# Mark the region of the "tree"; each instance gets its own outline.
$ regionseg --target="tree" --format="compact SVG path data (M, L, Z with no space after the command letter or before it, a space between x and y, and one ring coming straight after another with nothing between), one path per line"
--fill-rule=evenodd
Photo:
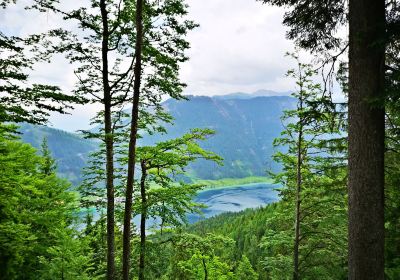
M351 0L349 4L349 153L349 279L384 279L384 188L385 114L383 103L384 97L384 87L385 43L383 39L385 32L385 1Z
M124 111L125 106L135 100L131 93L134 87L135 73L134 69L136 53L133 46L137 39L137 32L134 20L135 6L135 1L121 1L117 2L102 0L97 1L93 0L91 4L93 9L79 8L69 11L64 10L62 6L53 1L36 1L33 7L42 11L51 11L64 17L64 19L76 23L79 31L62 29L51 30L45 36L51 38L41 43L45 46L44 57L48 56L54 53L65 53L69 60L77 65L75 72L78 79L75 91L81 95L87 97L90 101L102 104L103 109L93 121L103 127L96 131L87 132L87 136L101 139L104 143L106 175L104 179L106 183L107 194L107 225L109 233L108 238L108 279L112 279L115 275L113 230L115 226L114 216L115 208L115 184L118 153L115 149L119 137L125 133L120 126L120 121L127 115ZM139 127L150 125L149 120L154 124L157 118L168 119L162 111L160 103L163 95L168 95L179 98L183 85L177 78L179 63L186 60L184 52L190 45L181 37L197 25L187 20L176 20L176 18L184 18L186 11L186 6L179 1L150 1L146 9L147 13L145 24L146 36L144 40L143 67L145 71L141 79L144 89L140 99L138 113L144 119L139 122ZM122 126L129 124L125 121ZM93 176L98 178L97 174Z
M172 177L183 172L185 167L190 163L198 159L213 160L220 163L222 159L215 154L211 152L203 150L196 141L204 140L215 132L208 129L195 129L180 138L170 140L158 143L154 146L139 147L136 152L137 156L137 160L140 164L141 169L140 184L140 199L136 206L140 206L140 246L138 280L145 280L146 233L146 221L150 215L152 218L161 217L161 229L168 225L178 226L185 221L187 213L194 212L199 205L191 201L193 197L201 187L197 185L189 185L182 182L177 185ZM148 190L152 183L161 188L153 190Z
M131 229L132 202L136 150L136 142L138 130L139 104L142 67L143 31L143 4L144 0L137 0L135 12L136 30L135 53L135 63L134 70L135 76L134 89L133 104L131 114L131 118L130 135L128 151L128 168L127 173L124 216L123 241L123 255L122 260L123 264L122 273L124 280L129 280L130 243ZM139 279L141 280L145 277L143 273L144 267L144 254L141 254L139 268ZM141 192L143 193L144 186L144 182L146 175L142 169ZM141 251L144 251L145 242L142 235L141 238ZM142 193L143 209L145 211L146 198ZM145 213L142 213L142 220L147 218L146 217ZM141 222L141 233L143 230L143 222Z
M181 93L182 89L185 85L179 81L179 64L187 60L184 52L189 47L189 43L185 39L186 34L191 30L197 26L192 21L184 20L184 17L187 13L187 5L181 1L151 1L137 0L135 12L136 26L135 57L135 76L134 91L129 135L129 143L128 166L126 183L123 237L123 280L129 280L130 258L130 242L132 210L132 200L135 174L136 142L138 137L140 100L143 96L151 100L156 98L157 94L152 93L151 89L160 91L158 94L167 94L171 97L176 98L182 98ZM144 91L141 95L141 85L143 82L142 71L149 68L153 68L154 73L150 74L144 86ZM151 39L155 37L159 39L154 43Z
M106 155L105 166L105 181L107 193L107 279L115 279L115 243L114 231L115 225L114 210L115 206L114 197L114 132L115 122L112 115L118 115L129 98L129 92L132 88L133 66L133 51L129 46L129 42L134 39L134 29L133 24L129 17L129 9L120 1L94 0L90 1L92 9L87 9L83 6L72 10L66 10L56 1L35 1L32 7L41 11L52 12L75 24L76 29L54 29L43 35L42 43L45 47L42 56L47 57L55 53L64 53L71 63L76 63L75 74L78 80L75 90L76 94L87 98L90 103L98 103L103 106L103 110L99 112L95 121L104 127L97 133L87 133L88 137L98 138L104 142ZM122 65L123 60L130 61L127 65Z
M315 74L310 65L298 62L298 69L289 71L288 75L296 78L297 91L291 95L299 101L296 109L286 111L282 119L285 127L281 138L276 138L273 145L280 146L286 150L277 152L274 159L283 164L283 171L273 177L283 187L279 190L282 200L275 216L267 220L267 232L263 245L269 252L265 262L267 267L271 272L270 278L274 279L280 275L288 277L289 268L292 267L292 279L323 277L325 279L336 279L343 276L343 260L346 256L345 251L345 220L346 209L344 203L345 183L346 179L345 164L343 121L344 112L335 112L336 105L331 103L328 97L324 96L320 85L312 83L311 79ZM327 232L330 227L336 229ZM289 258L290 252L293 257ZM294 221L294 230L292 226Z
M0 76L0 122L14 122L18 123L23 122L27 122L37 124L43 124L47 122L50 112L67 113L69 109L73 108L71 104L77 103L81 103L82 99L76 96L63 93L59 87L50 85L32 83L29 78L29 71L32 70L35 63L41 60L40 56L36 54L35 48L37 43L35 35L32 35L27 38L21 38L13 36L7 36L0 30L0 63L1 67ZM0 7L4 9L11 3L16 1L1 0Z
M329 74L334 74L334 66L339 56L349 49L349 179L349 279L382 279L384 271L384 233L384 194L384 110L383 106L384 94L385 54L386 46L398 45L399 33L398 1L386 1L356 0L348 1L338 0L321 3L317 1L263 0L264 3L270 3L274 5L292 7L291 11L285 14L284 23L290 27L288 37L295 40L298 45L315 53L324 56L324 64L331 64ZM349 28L349 38L341 38L338 29L348 23ZM340 50L336 56L328 53L333 50Z
M232 239L221 236L211 234L207 234L202 236L184 233L175 235L171 240L174 252L170 260L170 266L167 273L162 279L175 279L179 280L200 279L208 280L213 279L222 279L231 280L235 279L233 274L230 270L229 264L223 259L218 256L218 251L223 250L228 253L234 242Z
M50 155L47 149L41 151L47 158L36 155L36 150L29 146L4 133L0 133L0 243L0 266L2 270L0 279L44 279L51 270L55 273L60 271L58 264L65 263L64 269L65 275L78 275L85 276L85 271L90 265L86 260L85 244L75 237L76 231L74 227L74 210L77 204L76 196L67 190L70 186L66 181L57 177L53 168L49 169ZM59 262L58 248L66 243L75 245L68 251L64 246L62 251L68 255L67 251L71 253L68 257L69 261ZM76 258L83 262L76 263L72 260Z
M238 266L235 272L236 279L239 280L258 280L258 274L254 271L248 258L244 255Z
M49 247L46 251L50 257L46 258L40 255L39 258L40 264L44 267L40 270L41 278L51 280L55 279L72 280L76 279L79 280L85 280L94 279L93 277L89 277L89 271L91 268L91 255L89 250L88 252L88 246L83 239L78 236L76 236L74 230L68 228L64 225L65 229L56 229L52 234L55 240L55 244Z

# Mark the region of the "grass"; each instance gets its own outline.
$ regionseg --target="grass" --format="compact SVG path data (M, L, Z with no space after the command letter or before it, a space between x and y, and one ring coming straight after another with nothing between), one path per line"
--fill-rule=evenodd
M264 183L271 184L274 182L271 178L259 176L250 176L252 177L238 178L226 178L215 180L205 180L197 179L199 180L194 180L194 183L205 185L205 190L210 189L229 187L234 187L234 186L251 184L260 183Z

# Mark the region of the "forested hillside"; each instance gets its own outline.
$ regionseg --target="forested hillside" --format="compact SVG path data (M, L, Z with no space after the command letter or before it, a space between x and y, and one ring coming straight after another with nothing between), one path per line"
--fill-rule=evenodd
M211 150L218 154L224 159L222 166L209 162L200 160L190 165L187 169L186 176L197 179L241 178L251 176L265 176L267 171L278 171L279 165L273 161L272 156L274 152L273 141L280 133L282 129L281 117L284 110L293 108L296 100L287 96L260 96L244 98L239 98L234 93L234 97L229 95L216 97L190 96L188 101L178 101L171 99L164 102L163 106L174 118L173 124L165 124L167 134L145 135L143 139L139 139L139 145L150 145L156 142L181 136L193 128L209 128L215 130L216 134L210 137L208 141L202 144L203 148ZM88 159L89 154L95 150L99 142L83 139L81 136L46 127L23 124L20 129L23 141L31 144L35 147L39 147L43 138L47 138L49 147L57 161L59 174L69 179L75 184L82 180L82 170Z
M79 1L57 0L0 0L0 280L359 280L399 280L400 273L400 0L341 0L331 1L309 0L201 0L95 0ZM65 120L77 110L93 110L92 128L75 134L47 127L55 113ZM227 89L238 92L222 96L184 96L185 92L223 92ZM289 93L260 90L248 95L238 91L257 88L291 89ZM203 29L196 21L203 17L207 28ZM275 35L286 31L286 40ZM278 25L268 19L283 19Z
M39 148L44 139L46 139L53 157L56 158L57 172L60 176L69 180L75 185L79 184L82 179L82 169L86 166L89 154L97 149L100 143L91 140L85 139L80 135L67 132L45 126L40 126L24 123L20 125L19 131L22 133L21 138L24 142L31 144L34 147Z
M284 110L292 109L295 105L295 99L288 96L255 97L246 99L214 97L190 96L188 101L176 101L172 99L166 101L163 105L174 119L173 124L165 126L168 134L163 137L144 137L143 144L150 144L160 139L165 139L177 137L194 127L214 129L216 133L205 142L202 147L213 151L218 154L224 159L223 166L217 166L209 162L199 161L189 166L188 173L195 177L203 179L238 178L250 176L264 176L268 170L278 171L278 165L271 159L274 152L272 144L274 139L279 136L282 129L281 117Z

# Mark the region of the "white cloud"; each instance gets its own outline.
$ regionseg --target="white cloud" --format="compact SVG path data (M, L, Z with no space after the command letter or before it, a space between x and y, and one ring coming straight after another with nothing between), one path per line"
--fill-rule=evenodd
M282 24L283 10L279 8L264 5L254 0L189 0L190 10L189 14L201 27L192 32L189 37L192 47L189 53L191 60L182 67L182 78L188 85L186 92L193 94L201 94L208 95L221 94L234 91L246 91L250 92L262 88L270 89L278 91L286 91L291 87L281 79L291 66L290 60L283 57L287 51L293 50L293 44L285 38L285 29Z
M245 92L251 92L261 89L268 89L278 91L287 91L293 89L293 83L284 77L285 72L294 65L292 60L283 57L286 52L293 50L293 44L285 38L285 29L282 24L283 10L279 8L264 5L254 0L186 0L189 5L189 17L202 25L190 34L188 38L192 47L189 52L190 60L181 66L181 79L189 85L184 92L190 94L213 95L240 91ZM0 12L0 23L3 28L2 31L8 34L23 36L39 32L65 24L60 18L50 13L41 14L33 11L25 11L22 6L31 1L27 0L21 0L20 4ZM60 56L55 58L51 64L41 64L36 67L32 77L36 82L44 82L57 85L67 91L71 90L76 80L73 71L73 66ZM72 115L65 116L53 115L50 120L55 127L70 130L83 129L88 128L89 120L94 114L98 107L91 105L77 107ZM65 5L72 7L77 4L81 5L82 1L64 1Z

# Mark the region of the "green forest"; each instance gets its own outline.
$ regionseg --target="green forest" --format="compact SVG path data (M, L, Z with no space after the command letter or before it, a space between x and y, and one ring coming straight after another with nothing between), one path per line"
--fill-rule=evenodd
M292 280L335 279L367 280L400 279L400 1L394 0L251 0L259 4L258 9L281 9L287 38L295 47L294 51L283 50L294 67L286 69L286 78L295 83L289 96L248 99L243 92L218 98L188 96L180 71L198 52L190 52L192 32L203 27L191 18L189 0L96 0L78 1L54 0L0 0L1 17L17 7L37 18L59 17L61 27L49 25L47 31L21 35L1 20L0 43L0 280L33 279L87 280L92 279L123 280ZM245 185L251 190L251 183L268 185L277 198L240 211L217 211L218 215L206 216L207 205L197 199L200 194ZM40 65L56 65L61 57L73 68L74 86L70 89L35 79L35 69ZM91 128L72 134L46 127L55 115L67 118L78 110L98 109L91 120ZM244 191L234 204L248 199ZM252 111L268 112L260 117Z

